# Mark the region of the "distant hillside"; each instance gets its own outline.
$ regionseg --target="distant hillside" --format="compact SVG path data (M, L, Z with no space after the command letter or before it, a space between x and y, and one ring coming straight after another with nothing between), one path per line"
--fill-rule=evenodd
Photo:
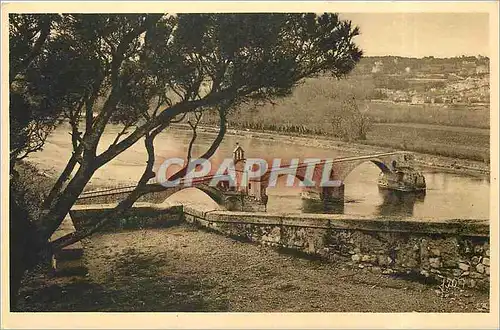
M422 74L429 74L446 75L450 74L465 75L484 74L489 73L489 58L482 56L475 57L471 56L465 56L449 58L436 58L432 57L416 58L410 58L395 56L385 56L381 57L363 57L353 73L358 74L385 73L383 74L403 74L411 76Z
M355 70L344 79L337 79L326 74L320 77L306 79L293 91L292 95L274 100L272 104L258 105L246 104L237 109L227 117L230 127L304 134L310 134L337 137L339 130L338 119L340 114L344 113L343 105L346 100L354 101L361 113L370 120L373 124L364 143L482 161L489 161L489 137L488 130L470 132L450 131L449 126L489 129L489 73L480 73L483 63L489 63L487 58L468 57L447 59L425 58L421 59L394 57L365 57ZM217 113L207 113L203 119L203 124L218 125L219 119ZM421 125L443 125L442 129L428 128ZM435 69L436 73L428 73Z

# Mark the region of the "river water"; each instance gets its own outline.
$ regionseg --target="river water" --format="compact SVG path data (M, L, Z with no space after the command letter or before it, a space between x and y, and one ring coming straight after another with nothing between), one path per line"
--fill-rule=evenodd
M386 216L390 215L413 218L426 218L489 219L489 196L490 186L489 179L425 170L423 171L427 184L426 196L402 195L388 194L380 191L376 183L380 170L370 162L362 164L349 174L345 181L345 201L343 209L335 209L334 212L353 215ZM215 165L224 158L232 157L232 152L237 142L241 145L247 158L282 158L284 162L292 158L335 158L353 155L335 150L293 144L285 138L265 139L243 135L228 134L213 157ZM146 161L146 153L141 140L97 172L93 181L110 185L134 182L140 177ZM301 187L285 187L286 176L279 178L277 186L267 190L269 197L267 212L299 213L304 212L322 212L321 208L305 203L300 196ZM67 128L58 128L50 138L42 152L33 154L31 160L45 167L51 167L58 171L62 169L70 154L70 141ZM191 136L188 130L170 129L157 137L155 141L156 167L167 157L176 157L185 158ZM215 135L201 132L193 149L194 157L203 153L210 145ZM102 136L103 147L110 144L119 128L112 127ZM186 196L191 199L209 198L201 192L190 193Z
M489 179L427 170L423 170L426 179L427 189L425 196L417 196L409 194L397 194L380 191L376 183L380 171L371 161L362 164L349 174L345 181L345 201L343 209L337 209L332 212L356 215L384 216L388 215L419 218L436 218L485 219L489 218ZM284 163L291 158L331 158L344 157L353 155L336 150L303 146L284 141L253 138L247 136L227 135L214 156L216 164L221 158L230 157L237 142L244 149L246 158L252 157L268 159L272 157L282 158ZM266 190L269 197L267 212L274 212L298 213L303 212L322 212L322 209L303 201L300 195L301 187L285 187L286 176L282 176L278 180L277 186ZM189 132L181 131L175 131L175 133L169 132L158 138L158 145L164 140L169 146L178 145L178 155L185 155L190 138ZM206 134L200 134L193 155L200 155L209 147L214 136Z

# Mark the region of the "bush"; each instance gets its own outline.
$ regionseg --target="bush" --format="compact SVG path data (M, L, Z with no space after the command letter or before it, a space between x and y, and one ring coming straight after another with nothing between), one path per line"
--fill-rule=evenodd
M10 205L9 209L10 239L9 254L10 252L10 290L11 306L15 306L18 289L25 272L39 263L39 258L47 242L41 242L36 233L33 220L37 218L41 211L41 206L43 199L49 190L52 184L52 180L40 174L35 167L21 161L11 172L10 181L10 194L9 199Z

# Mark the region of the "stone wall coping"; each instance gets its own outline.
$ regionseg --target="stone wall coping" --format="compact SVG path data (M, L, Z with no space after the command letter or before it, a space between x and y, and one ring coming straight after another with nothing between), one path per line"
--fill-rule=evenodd
M365 216L361 216L330 214L298 214L276 213L243 212L221 211L217 210L207 211L203 211L185 207L184 212L190 215L203 218L212 222L243 223L269 225L280 225L313 228L321 228L344 229L371 231L419 233L428 234L454 234L464 236L470 236L489 237L489 220L456 219L449 219L431 220L423 218L421 219L400 219L385 217L380 217L376 218Z
M114 208L119 204L117 203L106 203L104 204L76 204L70 209L75 211L84 210L94 210L101 209L105 210ZM134 203L132 208L147 208L161 205L163 204L157 204L146 202L138 202ZM171 205L170 203L167 204Z
M220 208L215 207L211 206L201 205L203 204L197 205L199 204L184 204L183 208L183 212L190 215L203 218L206 218L208 213L215 212L221 212Z
M168 212L177 211L213 222L239 223L243 224L278 225L312 228L322 228L390 232L401 232L431 234L451 234L465 236L489 237L489 220L485 219L437 219L423 218L415 219L387 217L376 217L338 214L288 213L246 212L224 211L217 207L194 203L186 204L164 202L160 204L148 203L134 203L133 210L148 210L160 212ZM75 212L105 210L115 207L117 204L91 204L89 205L74 205L71 211Z
M179 208L179 211L182 211L183 206L181 203L171 202L164 202L159 204L155 203L143 202L137 202L132 206L131 210L167 210ZM109 210L115 208L119 203L110 203L108 204L77 204L72 207L70 211L90 211L105 210Z

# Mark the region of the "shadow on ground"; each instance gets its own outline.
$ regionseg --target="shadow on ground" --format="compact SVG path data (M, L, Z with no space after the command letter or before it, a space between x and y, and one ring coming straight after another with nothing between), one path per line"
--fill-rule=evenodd
M416 276L394 277L381 274L375 274L344 261L326 262L259 245L242 242L219 235L185 226L167 228L124 231L98 234L83 242L85 249L84 258L90 273L85 278L50 278L42 271L32 274L25 283L20 295L19 311L169 312L385 312L489 312L489 293L453 288L441 293L438 283L429 283Z
M179 312L202 311L222 312L228 310L228 301L203 295L204 290L210 289L213 285L202 284L194 278L189 277L169 276L161 274L152 257L131 254L129 249L127 258L120 258L115 267L120 276L105 285L94 283L89 279L75 278L58 279L54 278L48 279L42 275L29 279L27 285L33 287L24 289L21 294L22 299L16 311L30 312L35 311L41 312L52 311L62 312L67 311L79 312L83 311L118 312L139 312L143 311L154 312ZM47 286L37 286L48 281L53 283Z

